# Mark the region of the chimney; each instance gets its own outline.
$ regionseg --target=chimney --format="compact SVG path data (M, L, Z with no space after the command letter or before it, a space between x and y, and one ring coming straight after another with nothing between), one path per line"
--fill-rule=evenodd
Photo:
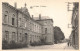
M33 20L33 16L32 14L32 18Z
M27 4L25 2L25 8Z
M39 14L39 20L41 20L41 14Z
M22 6L20 10L22 11Z
M15 1L14 6L16 9L17 7L17 3Z

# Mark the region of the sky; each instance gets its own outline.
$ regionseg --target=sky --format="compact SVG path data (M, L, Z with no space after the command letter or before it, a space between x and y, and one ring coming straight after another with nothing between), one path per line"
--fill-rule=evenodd
M38 17L40 13L42 16L48 16L53 19L54 22L53 23L54 28L56 26L60 27L65 36L65 38L68 38L70 36L72 29L70 28L68 28L68 24L71 24L72 11L67 11L67 3L65 2L75 2L75 0L2 0L5 2L8 2L10 5L14 6L15 1L17 4L17 8L20 8L25 6L25 2L27 4L26 8L27 7L30 14L30 15L34 15L34 17ZM30 6L40 6L38 7L33 7L31 10ZM45 7L39 7L41 6L47 6ZM78 0L76 0L76 1L80 1ZM71 8L72 8L72 7L71 6Z

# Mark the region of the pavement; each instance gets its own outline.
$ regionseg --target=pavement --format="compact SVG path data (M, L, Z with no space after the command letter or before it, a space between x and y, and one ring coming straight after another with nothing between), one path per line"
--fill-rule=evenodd
M17 50L27 50L28 49L33 50L38 49L39 50L43 50L44 48L44 50L48 49L57 50L76 50L71 46L69 46L68 48L67 43L60 43L58 44L48 45L36 46L29 46L27 49L27 47L19 49L14 49Z
M68 50L76 50L71 46L67 46L63 49Z

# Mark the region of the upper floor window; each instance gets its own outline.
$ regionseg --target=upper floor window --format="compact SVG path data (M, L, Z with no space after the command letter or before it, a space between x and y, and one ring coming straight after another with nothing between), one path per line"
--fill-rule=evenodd
M12 16L13 17L15 17L14 13Z
M25 33L25 39L27 39L27 33Z
M12 25L16 24L15 23L15 17L14 19L15 15L13 13L12 18Z
M14 18L12 18L12 25L14 25Z
M47 23L45 20L44 24L46 25Z
M25 22L25 26L26 28L26 24Z
M19 18L19 25L21 28L21 18Z
M47 28L45 28L45 33L47 33Z
M8 11L5 11L4 18L4 23L7 23L8 21Z
M4 15L4 23L7 23L7 15Z

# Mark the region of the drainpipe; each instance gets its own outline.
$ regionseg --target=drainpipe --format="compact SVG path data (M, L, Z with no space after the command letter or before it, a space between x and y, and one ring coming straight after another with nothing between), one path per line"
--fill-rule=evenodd
M18 9L17 11L17 43L18 41Z

